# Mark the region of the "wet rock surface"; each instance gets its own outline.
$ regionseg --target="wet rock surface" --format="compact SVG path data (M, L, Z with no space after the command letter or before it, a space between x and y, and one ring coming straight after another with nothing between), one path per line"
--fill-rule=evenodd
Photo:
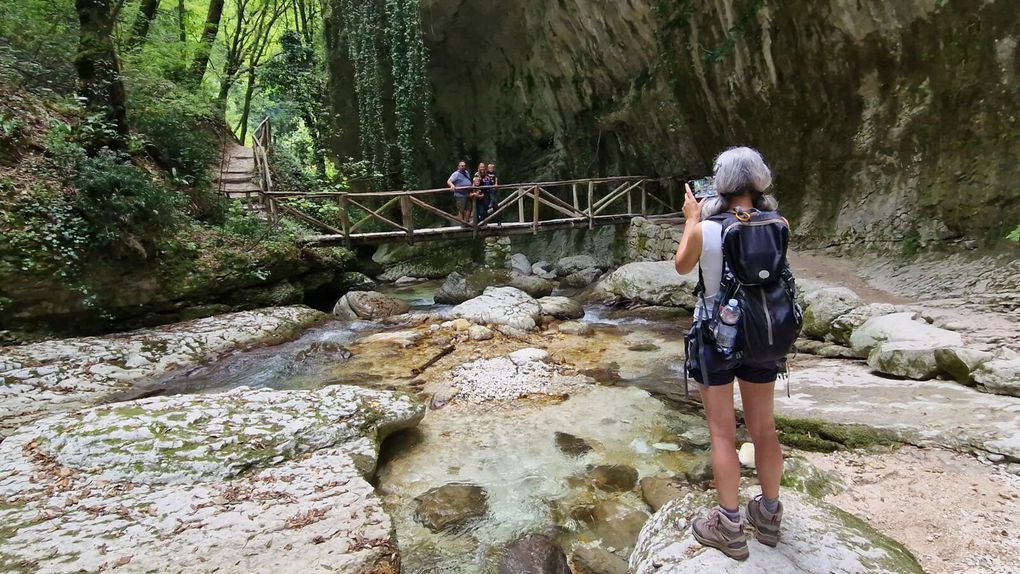
M558 296L554 297L548 296L538 299L541 309L542 314L552 316L558 319L568 320L581 319L584 315L584 310L581 304L569 298Z
M335 305L333 312L338 318L350 320L358 319L369 320L374 320L406 313L409 309L409 305L402 300L373 291L353 291L344 295Z
M482 487L471 484L449 484L428 490L416 498L415 519L434 532L455 531L466 526L472 521L484 516L488 510L488 495Z
M527 536L513 542L505 550L498 569L498 574L571 574L566 556L562 548L550 537L536 534Z
M630 560L631 571L637 574L677 574L711 572L731 572L758 573L770 572L847 574L863 572L888 573L923 573L912 554L895 541L880 534L858 519L807 495L786 491L783 496L785 511L779 546L772 548L762 545L749 537L750 558L737 563L717 550L703 547L694 539L690 529L692 521L712 508L715 503L708 494L689 494L662 507L645 525Z
M22 428L0 445L5 467L0 472L0 498L18 502L0 507L4 533L0 540L0 564L49 572L98 571L119 566L128 571L184 572L208 569L262 571L354 572L395 566L392 525L366 478L373 471L379 442L389 432L415 425L425 413L421 405L406 395L346 387L332 387L315 392L238 389L225 394L155 398L57 415Z
M599 465L594 467L589 471L588 476L591 483L595 488L606 491L615 492L632 490L637 484L638 478L638 474L637 470L631 467L623 465Z
M137 384L155 379L177 370L197 365L238 349L281 342L297 337L303 329L324 320L327 315L306 307L294 306L247 311L110 336L54 340L0 349L0 422L0 436L10 433L16 427L51 413L68 411L94 404L110 394L131 390Z
M650 516L645 510L636 508L618 500L607 500L596 505L592 511L593 525L593 535L600 539L604 548L618 551L623 555L627 555L632 550L642 528Z
M593 450L591 446L585 439L567 433L559 432L555 432L555 440L556 446L565 453L572 456L581 456Z
M646 477L641 479L640 485L642 497L648 505L652 508L653 512L657 511L669 501L680 497L688 491L690 487L686 480L666 477Z

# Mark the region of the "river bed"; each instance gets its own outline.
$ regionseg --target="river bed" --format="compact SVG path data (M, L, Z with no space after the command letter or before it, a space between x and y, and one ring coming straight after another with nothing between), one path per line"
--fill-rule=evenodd
M634 470L638 479L651 476L680 476L705 463L707 432L702 417L669 405L655 396L682 394L682 334L690 319L680 312L624 312L600 306L588 306L584 320L592 329L588 336L563 335L551 329L534 336L534 345L503 338L471 344L432 369L425 381L412 372L436 352L426 339L435 331L414 328L415 319L399 324L333 321L307 330L301 337L287 344L235 353L209 365L176 375L158 384L163 394L219 392L239 386L310 390L334 383L418 392L426 401L433 390L442 387L456 365L529 346L546 348L560 368L585 378L587 384L568 395L495 404L453 403L441 409L431 409L417 429L399 434L386 441L375 485L395 523L405 573L494 573L500 551L509 543L525 534L544 533L569 548L571 544L597 542L625 558L629 552L628 539L649 511L636 484L610 491L594 486L590 475L594 467ZM488 495L485 515L462 528L433 533L415 518L415 498L428 490L450 483L478 485ZM443 316L450 308L433 304L431 295L438 283L432 282L385 290L411 303L411 315ZM582 453L565 452L556 442L557 432L582 439L589 449Z

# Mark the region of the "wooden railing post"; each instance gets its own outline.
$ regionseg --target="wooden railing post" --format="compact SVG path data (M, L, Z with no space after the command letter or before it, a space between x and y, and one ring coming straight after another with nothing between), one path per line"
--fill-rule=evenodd
M575 182L572 186L572 196L574 209L579 212L580 210L578 192L578 187Z
M647 213L647 195L646 186L644 182L640 185L641 195L641 215L646 217Z
M349 247L351 242L350 233L351 224L349 215L350 205L350 201L347 194L345 193L340 197L341 209L340 213L341 223L341 227L343 232L345 244Z
M532 191L533 205L533 234L537 234L539 226L540 205L539 198L539 186L534 186Z
M627 191L627 215L634 215L632 195L630 188Z
M412 210L412 204L409 196L404 195L400 197L400 206L402 218L402 223L406 230L409 242L413 243L414 226Z
M588 225L589 229L593 229L594 225L594 181L588 181Z
M518 201L519 223L523 223L525 222L524 189L522 188L517 188Z

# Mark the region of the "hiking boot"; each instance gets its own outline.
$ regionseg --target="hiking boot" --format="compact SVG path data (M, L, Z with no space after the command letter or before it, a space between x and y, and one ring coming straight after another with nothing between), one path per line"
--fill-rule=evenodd
M696 540L704 546L711 547L718 549L731 558L738 560L746 560L749 555L746 536L742 524L730 520L716 507L709 514L706 518L700 518L695 520L692 526L692 532Z
M769 513L765 508L761 500L763 496L760 494L748 502L746 513L747 519L755 531L754 537L761 543L768 546L774 547L778 544L783 510L781 501L777 513Z

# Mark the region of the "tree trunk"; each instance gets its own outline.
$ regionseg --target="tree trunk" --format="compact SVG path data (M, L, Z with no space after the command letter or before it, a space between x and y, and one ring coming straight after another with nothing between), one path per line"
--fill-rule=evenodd
M304 122L310 133L313 144L313 156L318 178L324 181L327 177L326 170L326 151L323 146L317 123L312 113L306 110L304 114Z
M111 11L111 0L74 0L80 24L79 44L75 62L79 83L79 90L90 112L102 114L113 127L117 137L92 142L95 147L108 146L113 149L121 148L129 132L127 113L127 98L113 36L114 20Z
M198 49L190 73L191 82L196 86L200 84L205 74L208 64L213 44L218 34L219 26L223 11L225 0L210 0L209 8L205 24Z
M157 13L160 2L160 0L143 0L133 26L131 38L128 45L131 47L137 47L143 43L149 30L151 24Z
M178 14L179 36L179 40L183 43L187 41L186 30L186 13L185 0L178 0L178 6L177 10Z
M240 122L240 141L244 144L246 140L249 122L251 106L254 92L256 76L256 72L254 68L250 68L247 75L247 83L243 105L242 116Z

